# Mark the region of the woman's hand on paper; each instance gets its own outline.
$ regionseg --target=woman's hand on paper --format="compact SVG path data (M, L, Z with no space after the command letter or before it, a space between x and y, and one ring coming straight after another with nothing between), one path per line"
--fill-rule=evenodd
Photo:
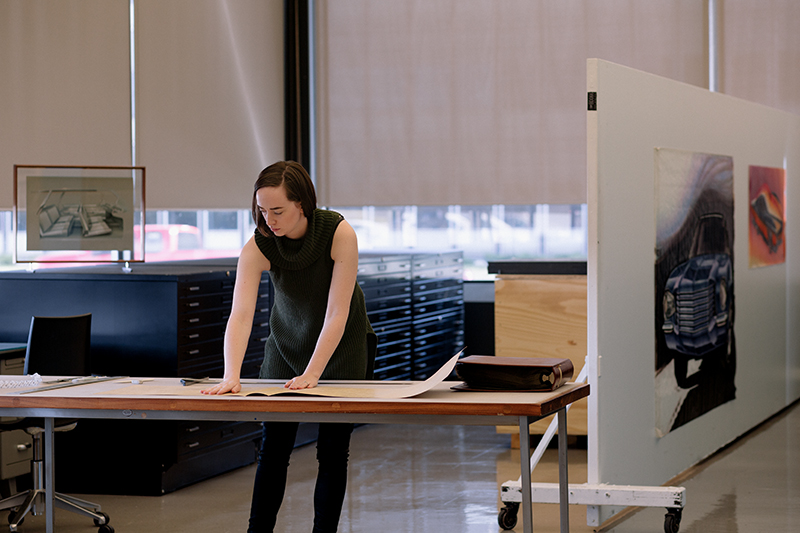
M293 390L311 388L316 387L319 379L308 373L305 373L302 375L294 378L288 381L283 387Z
M237 393L241 391L241 385L239 379L223 379L220 383L201 391L202 394L217 395L224 394L229 392L233 393Z

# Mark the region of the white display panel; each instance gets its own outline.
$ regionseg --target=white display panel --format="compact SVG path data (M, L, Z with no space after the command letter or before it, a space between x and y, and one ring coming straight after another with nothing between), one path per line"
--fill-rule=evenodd
M800 272L800 231L793 230L800 165L800 117L597 59L587 60L587 90L595 95L596 109L587 112L587 166L589 217L588 282L588 368L592 391L589 401L589 483L660 485L746 432L800 396ZM664 149L729 156L733 159L734 242L733 251L736 355L735 398L660 436L656 429L655 331L656 293L654 283L656 220L656 149ZM786 170L786 263L751 269L748 263L748 170L750 166L778 167ZM607 519L617 509L603 508L599 520Z

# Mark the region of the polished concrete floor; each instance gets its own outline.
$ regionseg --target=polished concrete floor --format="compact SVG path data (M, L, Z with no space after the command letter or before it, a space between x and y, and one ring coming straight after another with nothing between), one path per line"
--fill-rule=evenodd
M344 533L498 532L499 484L519 477L519 452L510 448L509 435L498 435L493 428L437 426L374 426L357 427L352 440L349 486L339 530ZM692 470L690 476L679 483L687 489L687 500L680 531L687 533L800 532L800 408L796 404ZM255 467L246 467L161 497L84 496L103 505L118 533L150 533L245 532ZM290 471L290 482L276 531L308 533L311 529L312 496L316 465L313 444L295 450ZM605 530L616 533L663 532L664 508L636 510ZM557 505L534 504L534 532L559 532ZM63 533L97 531L87 520L63 511L56 511L56 531ZM586 481L585 450L570 449L570 482L578 483ZM557 481L556 451L549 449L543 462L534 473L534 481ZM585 507L571 506L571 532L587 532ZM20 530L26 533L45 531L43 516L27 518Z

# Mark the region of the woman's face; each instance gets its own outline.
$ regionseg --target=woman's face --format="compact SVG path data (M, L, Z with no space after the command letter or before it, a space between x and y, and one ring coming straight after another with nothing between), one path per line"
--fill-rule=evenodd
M265 220L267 225L276 236L283 236L293 239L303 238L307 229L308 220L304 215L300 203L290 201L287 197L285 187L282 185L277 187L263 187L257 190L256 197L258 208Z

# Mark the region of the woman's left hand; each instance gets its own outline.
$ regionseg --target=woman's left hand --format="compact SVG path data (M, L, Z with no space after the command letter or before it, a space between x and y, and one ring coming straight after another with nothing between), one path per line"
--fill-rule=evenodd
M316 387L318 383L318 379L313 376L306 373L300 376L294 378L288 381L283 387L294 390L300 389L311 388Z

